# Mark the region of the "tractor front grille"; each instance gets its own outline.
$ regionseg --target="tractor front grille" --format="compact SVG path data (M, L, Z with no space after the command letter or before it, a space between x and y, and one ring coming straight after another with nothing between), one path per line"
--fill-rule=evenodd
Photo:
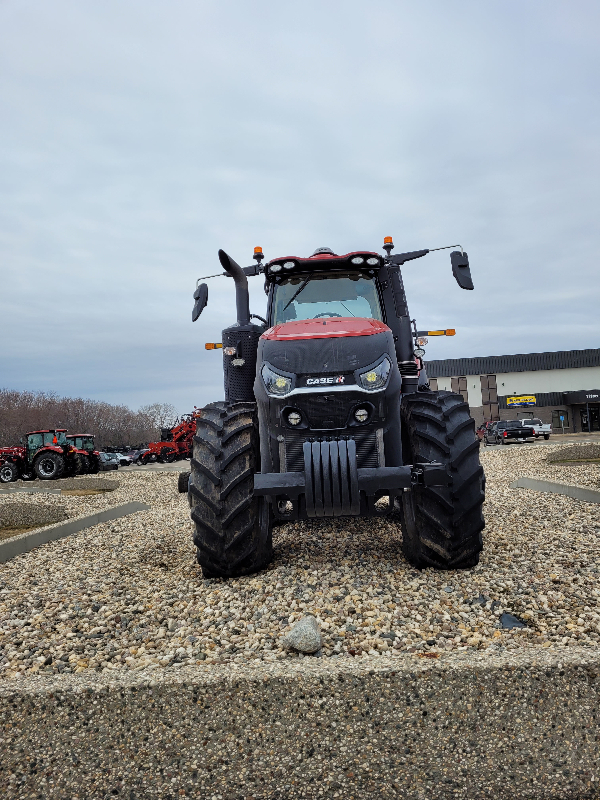
M346 429L352 408L364 401L364 395L357 393L344 393L318 394L304 396L300 395L295 398L294 404L306 419L310 428L314 430L327 430Z
M335 441L351 439L355 441L356 449L357 468L376 468L380 466L378 452L377 435L375 430L353 430L352 435L337 438L331 436L327 437L323 436L316 437L305 430L287 430L285 436L285 446L286 456L285 471L292 472L303 472L305 468L303 449L304 442L327 441Z

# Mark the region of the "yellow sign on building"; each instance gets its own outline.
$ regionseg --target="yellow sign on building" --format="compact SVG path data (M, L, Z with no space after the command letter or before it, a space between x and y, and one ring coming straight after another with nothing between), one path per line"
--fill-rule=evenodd
M506 396L507 407L516 407L531 406L536 405L536 396L529 395L527 396Z

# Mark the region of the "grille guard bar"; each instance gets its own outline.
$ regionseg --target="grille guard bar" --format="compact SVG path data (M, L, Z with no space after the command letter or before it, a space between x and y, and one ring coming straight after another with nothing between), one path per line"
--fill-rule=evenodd
M445 466L440 463L434 462L412 466L373 468L358 468L357 473L359 490L371 496L382 490L391 490L409 488L415 485L438 486L445 486L449 484L449 478ZM287 472L285 473L255 473L254 478L254 494L263 496L284 494L292 497L305 493L306 482L305 473L301 472Z
M361 514L361 492L370 497L409 488L415 485L446 486L450 481L446 467L440 463L430 463L396 467L370 468L356 468L356 445L354 439L338 441L304 443L303 449L305 472L259 473L254 475L254 494L273 498L282 495L297 501L300 495L304 495L307 517L322 517L357 516Z

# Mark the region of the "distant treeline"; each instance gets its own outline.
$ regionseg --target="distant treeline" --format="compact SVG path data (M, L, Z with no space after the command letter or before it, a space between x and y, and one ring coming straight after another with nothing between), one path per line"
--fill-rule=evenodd
M30 431L52 428L66 428L69 433L87 433L96 436L96 448L103 449L109 447L138 446L160 439L161 427L172 427L177 417L175 409L172 405L157 403L141 407L137 412L127 407L88 399L61 397L52 392L35 392L0 389L0 446L18 445L20 437Z

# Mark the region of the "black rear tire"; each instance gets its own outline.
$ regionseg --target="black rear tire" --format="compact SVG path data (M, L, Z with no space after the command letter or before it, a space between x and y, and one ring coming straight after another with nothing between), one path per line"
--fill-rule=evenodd
M403 424L404 463L442 462L447 466L451 484L443 487L414 486L410 491L402 494L403 553L416 568L433 567L439 569L471 568L477 564L483 546L481 533L485 524L482 512L484 498L485 476L479 460L479 443L474 432L474 422L461 395L440 391L409 394L403 397L401 409Z
M90 469L90 461L88 456L84 455L78 455L78 465L77 474L82 475L89 474L91 470Z
M0 483L8 483L13 482L17 480L19 471L17 465L13 462L9 462L7 461L0 465Z
M550 434L544 434L544 438L545 440L549 440L550 436Z
M253 476L259 466L259 444L256 405L249 403L238 403L227 405L221 402L208 405L201 412L194 441L188 497L192 509L191 515L195 525L194 543L197 548L197 558L205 577L233 577L253 573L265 567L272 559L272 518L270 506L264 499L253 495Z
M189 488L189 482L191 471L184 471L179 474L178 481L178 493L187 493Z
M65 462L64 457L54 452L46 452L37 457L34 462L33 467L34 472L40 480L51 480L60 478L65 471Z

